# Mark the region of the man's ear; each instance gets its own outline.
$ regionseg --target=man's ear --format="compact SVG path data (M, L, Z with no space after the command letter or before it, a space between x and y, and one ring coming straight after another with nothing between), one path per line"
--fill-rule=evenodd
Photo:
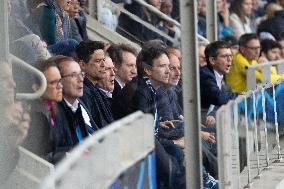
M211 65L214 65L215 63L215 57L209 57L209 61Z
M79 63L81 70L85 71L86 67L86 63L82 60L80 60Z
M242 54L245 54L243 52L245 51L245 47L240 46L239 48L239 52Z
M151 76L152 74L151 69L148 67L144 67L144 72L148 75L146 76Z
M33 84L32 87L33 91L35 92L39 90L39 85L37 84Z

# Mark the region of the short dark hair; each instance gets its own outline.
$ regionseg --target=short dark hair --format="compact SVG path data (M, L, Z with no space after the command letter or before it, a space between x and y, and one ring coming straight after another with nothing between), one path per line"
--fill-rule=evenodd
M255 33L246 33L248 34L243 34L239 39L239 46L242 47L246 47L248 42L254 39L259 40L259 38L257 34Z
M231 35L232 36L228 36L224 38L223 37L223 41L225 41L229 43L231 47L237 45L239 45L238 39L235 37Z
M76 52L78 60L79 61L77 62L82 61L87 64L88 63L90 59L92 54L93 54L95 50L99 50L100 49L104 50L105 45L104 44L103 42L99 41L95 41L87 40L89 41L84 41L80 42L80 43L76 48Z
M162 45L158 45L156 44L154 45L151 44L147 45L143 45L143 46L142 50L138 53L136 64L137 62L137 70L138 76L142 77L145 76L144 68L148 68L153 66L153 60L159 57L163 54L164 54L168 55L166 47Z
M133 47L127 44L120 44L118 45L113 45L107 50L107 54L108 53L110 57L113 61L116 66L121 66L123 61L123 52L127 52L131 53L135 56L137 56L138 53L137 52Z
M216 57L218 54L218 50L221 49L225 48L228 49L230 48L230 44L228 42L224 41L217 41L213 42L207 45L205 49L205 56L207 64L210 64L210 60L209 62L210 57Z
M266 40L262 40L261 43L261 52L265 53L265 54L270 50L275 48L279 48L279 49L281 48L280 44L279 44L275 41L271 39L264 39Z

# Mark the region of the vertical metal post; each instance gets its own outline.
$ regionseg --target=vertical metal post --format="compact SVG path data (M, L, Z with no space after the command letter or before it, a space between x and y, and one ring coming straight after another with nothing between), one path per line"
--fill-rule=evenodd
M275 123L276 135L277 151L277 161L280 161L281 157L281 150L279 138L278 121L277 107L275 106L277 106L276 99L275 89L275 85L273 85L273 95L274 107Z
M250 144L249 132L248 127L249 127L248 122L248 111L247 100L248 100L246 96L244 100L245 104L245 125L246 129L245 127L246 139L246 153L247 163L248 183L246 187L247 188L251 187L250 186L251 180L251 172L250 168L251 170L250 161L250 148L249 150Z
M97 5L95 5L99 2L97 1L95 2L94 0L90 0L88 3L89 13L91 17L96 18L96 12L97 10L96 9Z
M240 155L239 148L240 150L239 145L240 147L239 142L239 128L238 124L239 120L238 107L238 103L236 100L233 105L233 114L234 118L233 122L235 135L235 141L234 141L236 145L236 153L237 151L236 155L236 159L237 173L237 177L236 188L240 188Z
M260 164L259 155L258 140L258 133L256 117L256 99L255 90L253 93L253 104L254 120L254 142L256 150L257 162L257 168L258 170L256 178L260 178Z
M265 93L265 89L263 86L261 90L262 94L262 99L263 115L264 127L265 143L265 152L267 168L269 167L269 162L268 147L268 143L267 128L266 114L265 101L265 96L264 91Z
M198 189L202 187L201 162L201 151L200 128L200 108L199 75L199 66L197 56L197 12L196 8L197 6L197 0L180 0L181 20L181 28L182 34L181 39L181 43L183 58L182 68L183 90L183 103L184 107L185 129L185 149L186 171L186 184L188 189L191 188Z
M218 40L218 36L217 19L217 11L216 0L206 0L206 35L207 39L211 42Z
M103 0L96 0L96 6L97 20L100 20L99 16L100 16L101 9L103 8Z
M8 24L8 4L7 0L0 0L0 25L1 23L0 32L0 63L8 63L9 57L9 41Z

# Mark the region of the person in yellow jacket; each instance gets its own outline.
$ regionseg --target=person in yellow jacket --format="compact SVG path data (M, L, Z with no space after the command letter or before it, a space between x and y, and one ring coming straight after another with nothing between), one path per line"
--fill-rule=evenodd
M229 84L233 92L237 92L241 93L247 91L247 85L246 87L247 81L246 82L247 72L247 66L257 64L257 61L260 55L260 42L258 37L257 34L252 33L250 34L245 34L240 37L239 42L239 48L240 48L238 53L234 55L232 62L232 65L230 71L226 76L226 83ZM258 69L255 74L256 74L256 80L259 81L261 80L261 73Z
M239 44L240 48L238 53L233 57L232 64L230 71L226 76L226 83L230 86L232 91L240 93L248 91L247 90L247 69L249 65L253 65L258 64L258 62L260 55L260 50L261 48L260 41L257 35L253 33L249 33L251 34L245 34L241 36L239 40ZM276 71L273 66L270 68L271 74L271 82L274 83L278 81L281 77L280 75L277 75ZM262 76L261 70L260 68L255 70L256 81L260 83Z

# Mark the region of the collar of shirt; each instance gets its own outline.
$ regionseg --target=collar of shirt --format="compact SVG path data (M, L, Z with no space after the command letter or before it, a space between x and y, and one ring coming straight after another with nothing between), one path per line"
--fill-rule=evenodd
M112 98L112 92L104 90L105 89L99 88L99 90L103 92L108 98Z
M122 84L118 78L115 78L115 79L121 88L121 89L126 85L122 85Z
M71 104L66 100L64 98L64 100L69 108L71 108L72 112L76 112L79 106L79 100L78 102L77 98L73 104Z
M217 84L219 88L220 89L221 89L223 77L224 76L220 74L215 70L214 69L214 73L216 80Z

